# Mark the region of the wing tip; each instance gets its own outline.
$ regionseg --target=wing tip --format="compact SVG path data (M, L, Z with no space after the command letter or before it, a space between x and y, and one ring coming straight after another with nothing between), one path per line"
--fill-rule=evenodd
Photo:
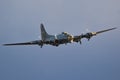
M10 46L12 44L2 44L2 46Z
M6 44L2 44L2 46L6 46Z
M112 27L114 28L110 28L113 29L117 29L117 27Z

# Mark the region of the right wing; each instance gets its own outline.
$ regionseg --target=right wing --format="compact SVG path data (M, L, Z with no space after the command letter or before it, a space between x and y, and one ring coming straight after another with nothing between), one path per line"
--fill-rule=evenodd
M6 46L19 45L36 45L43 46L43 42L41 40L38 40L34 41L26 42L20 43L16 43L4 44L2 45Z

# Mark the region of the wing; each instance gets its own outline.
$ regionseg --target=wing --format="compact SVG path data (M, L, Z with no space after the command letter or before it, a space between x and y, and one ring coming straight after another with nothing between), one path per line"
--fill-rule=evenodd
M4 44L2 45L7 46L18 45L37 45L42 46L43 44L44 43L40 40L36 40L36 41L25 42L21 43L14 43L8 44Z
M83 38L87 38L89 40L92 36L96 36L98 34L112 30L117 29L115 28L111 28L109 29L103 30L95 32L91 32L77 36L74 36L73 41L76 42L80 42L81 45L81 39Z
M117 28L112 28L108 29L96 32L96 34L102 33L105 32L116 29Z

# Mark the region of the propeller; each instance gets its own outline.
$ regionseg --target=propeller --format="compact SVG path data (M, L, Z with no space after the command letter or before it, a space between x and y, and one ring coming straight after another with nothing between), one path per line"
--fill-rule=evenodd
M44 42L41 40L40 40L38 44L42 49Z
M89 33L85 33L87 34L83 35L83 38L87 38L89 42L90 39L93 35L91 32Z

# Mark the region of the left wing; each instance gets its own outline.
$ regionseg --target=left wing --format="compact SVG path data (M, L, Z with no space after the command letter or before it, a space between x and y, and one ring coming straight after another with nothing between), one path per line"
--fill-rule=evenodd
M83 38L87 38L89 41L92 36L96 36L98 34L112 30L117 29L115 28L111 28L109 29L103 30L95 32L91 32L77 36L74 36L73 41L76 42L80 42L81 45L81 39Z

